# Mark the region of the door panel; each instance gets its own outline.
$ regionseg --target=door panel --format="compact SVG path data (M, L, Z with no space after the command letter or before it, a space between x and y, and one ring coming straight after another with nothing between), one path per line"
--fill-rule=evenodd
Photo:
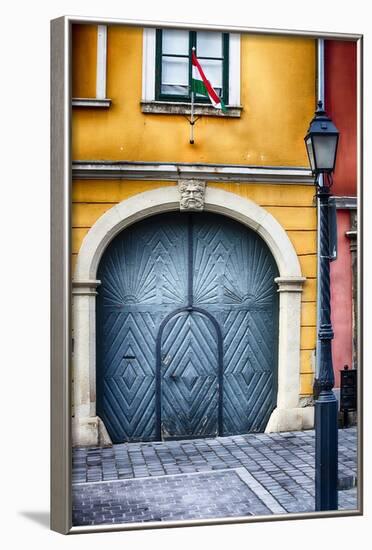
M97 381L100 388L98 404L98 413L102 418L111 436L115 442L126 440L151 439L155 438L155 352L156 322L153 316L148 312L126 312L120 311L109 314L105 324L105 343L103 348L104 364L104 371Z
M151 440L156 438L156 399L155 395L156 339L161 321L174 309L187 303L187 220L174 214L168 216L159 224L150 219L135 225L118 235L107 248L100 263L98 274L101 285L98 289L97 312L97 413L104 421L113 442Z
M216 436L218 431L219 382L218 377L219 360L218 351L218 336L211 320L201 313L193 311L183 311L172 317L165 326L162 334L161 351L161 412L162 434L164 438L182 438Z
M278 297L274 278L279 275L275 262L267 246L256 233L234 221L210 214L194 217L193 234L194 258L194 298L195 304L204 308L217 319L221 329L223 338L223 435L244 433L264 430L270 415L276 404L276 381L278 318Z
M223 216L208 213L196 214L171 213L150 218L132 226L115 237L103 254L97 276L101 282L97 300L97 414L104 420L113 442L148 440L156 439L162 431L164 437L181 438L236 434L264 430L270 415L276 404L278 319L278 295L274 279L278 274L275 262L267 246L257 234L248 228Z

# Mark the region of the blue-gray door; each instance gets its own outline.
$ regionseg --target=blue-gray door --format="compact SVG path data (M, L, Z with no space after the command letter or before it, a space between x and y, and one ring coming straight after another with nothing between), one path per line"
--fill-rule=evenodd
M267 246L257 234L239 223L215 214L191 214L171 213L150 218L132 226L117 236L107 248L100 262L98 277L101 282L97 302L97 413L103 420L114 442L211 436L263 431L276 402L277 375L278 297L274 279L278 274L275 262Z
M202 312L195 310L184 310L170 316L164 326L159 339L161 357L159 363L160 367L161 403L161 435L168 438L182 438L216 436L218 432L219 398L219 367L220 363L219 350L219 334L210 318Z

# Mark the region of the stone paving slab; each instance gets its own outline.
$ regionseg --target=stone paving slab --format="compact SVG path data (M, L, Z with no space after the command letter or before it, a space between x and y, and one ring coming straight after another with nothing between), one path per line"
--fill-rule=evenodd
M73 485L73 525L94 525L118 523L200 519L260 515L285 512L270 494L256 483L255 488L258 494L244 481L237 470L231 469L225 471L130 479L124 481L120 480ZM258 493L263 499L259 498Z
M245 471L250 478L249 486L257 493L257 487L261 487L271 495L286 512L307 512L314 511L314 458L315 436L313 429L308 431L265 434L251 434L218 438L181 441L130 443L115 445L111 448L75 448L73 454L73 482L87 484L103 481L126 480L175 476L179 474L208 473L231 469L237 471ZM356 480L357 428L339 430L339 476L341 489L348 486L347 480ZM357 489L353 488L349 490L339 491L339 509L355 509L357 505ZM214 492L210 481L208 490L211 497L217 498L218 488ZM160 497L163 490L168 491L166 486L160 493ZM157 482L158 488L162 484Z

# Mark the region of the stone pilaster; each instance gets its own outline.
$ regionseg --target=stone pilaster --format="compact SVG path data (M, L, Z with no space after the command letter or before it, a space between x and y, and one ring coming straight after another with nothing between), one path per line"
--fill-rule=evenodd
M72 427L73 445L78 446L106 444L110 444L110 439L102 422L96 415L96 316L95 318L97 287L101 282L96 280L87 281L73 281L73 339L74 343L73 350L73 423Z
M346 236L350 239L351 265L352 275L352 336L353 340L352 357L352 368L357 368L358 359L357 354L357 330L358 308L357 298L358 294L357 282L358 278L357 265L357 210L350 210L350 230L346 232Z
M274 280L278 285L278 291L280 295L279 337L281 341L278 359L278 383L277 406L270 418L266 431L267 432L299 430L313 427L313 407L300 407L299 399L300 389L300 338L301 316L301 296L305 277L279 277Z

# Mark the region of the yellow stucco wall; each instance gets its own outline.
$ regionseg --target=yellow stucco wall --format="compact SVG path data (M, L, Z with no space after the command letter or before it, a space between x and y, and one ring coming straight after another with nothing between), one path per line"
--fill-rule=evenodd
M195 145L189 145L189 125L184 116L143 114L140 105L142 90L142 29L108 26L107 96L113 100L110 109L73 109L73 159L94 159L180 162L223 163L261 165L308 166L303 139L314 111L315 99L315 40L305 38L241 35L241 104L243 108L241 119L208 117L202 117L195 125ZM73 90L79 86L74 82L88 71L93 75L96 70L93 56L84 54L81 49L91 51L92 30L89 26L77 29L76 36Z
M189 145L189 125L184 116L149 114L142 114L140 105L142 89L142 29L108 26L107 95L113 102L109 109L73 108L72 132L73 160L109 160L235 164L265 166L308 166L303 139L315 106L316 41L306 38L241 35L241 119L203 117L196 123L194 145ZM286 230L297 252L303 273L307 277L302 298L301 335L301 395L312 395L313 372L312 357L316 341L316 210L313 204L313 187L298 185L286 185L214 183L209 184L251 199L268 210ZM72 231L73 257L74 262L84 236L99 217L116 203L137 193L158 187L172 185L172 182L83 180L73 182L73 227ZM78 25L73 30L73 97L95 97L97 27L89 25Z
M95 97L96 91L96 70L97 48L97 27L89 25L72 25L72 96L83 98Z
M301 395L308 395L312 393L313 374L312 363L312 354L315 347L316 335L315 329L316 325L316 210L313 204L314 191L312 187L296 185L229 184L218 183L208 183L208 185L233 192L252 200L269 211L287 231L298 255L303 275L307 278L304 287L302 298L301 329ZM73 188L73 223L72 238L73 266L82 241L89 229L103 213L122 200L141 192L162 186L170 186L173 182L115 181L85 181L74 181Z

